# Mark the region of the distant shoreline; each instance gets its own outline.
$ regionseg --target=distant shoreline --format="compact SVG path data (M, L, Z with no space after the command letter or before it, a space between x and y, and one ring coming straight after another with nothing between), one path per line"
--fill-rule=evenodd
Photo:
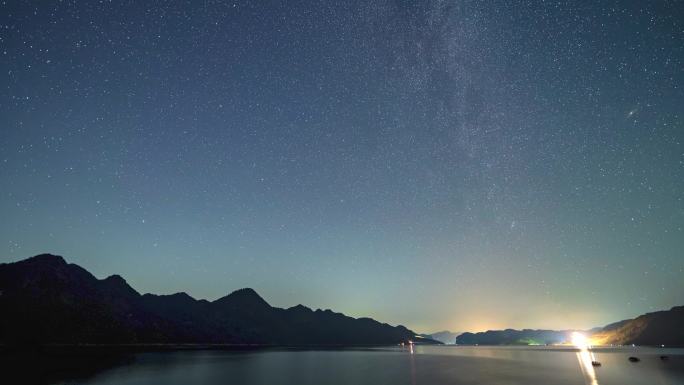
M18 345L10 344L0 344L0 354L11 352L42 352L46 353L71 351L76 353L86 351L129 352L181 351L203 350L230 351L251 350L284 349L290 350L327 349L333 350L338 349L371 348L380 348L395 347L400 346L395 344L391 345L387 344L355 344L351 345L347 344L307 344L287 345L265 344L188 344L181 343L177 344L22 344ZM442 346L440 345L430 345L433 346Z
M351 349L378 348L387 348L401 346L396 344L302 344L290 345L268 344L212 344L179 343L175 344L23 344L19 345L5 344L0 344L0 354L15 352L42 352L46 353L57 352L72 352L77 353L87 351L95 352L99 351L106 352L144 352L177 351L211 350L220 351L266 350L270 349L301 350L319 349L324 350ZM425 344L421 346L478 348L479 347L486 348L498 347L503 348L559 348L570 350L576 347L572 345L490 345L481 344L477 345L458 344L441 345ZM662 346L658 345L594 345L591 349L616 349L632 347L636 348L675 349L684 348L683 345Z

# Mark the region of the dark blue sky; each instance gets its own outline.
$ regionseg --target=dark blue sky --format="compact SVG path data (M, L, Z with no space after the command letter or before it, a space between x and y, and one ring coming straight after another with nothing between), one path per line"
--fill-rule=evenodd
M684 303L684 70L684 5L678 1L630 2L522 2L514 6L472 1L251 2L193 1L74 1L54 2L10 1L0 4L0 180L0 262L12 261L43 252L55 252L103 277L118 272L141 292L170 293L184 290L195 297L214 299L243 286L253 287L273 305L289 307L299 303L406 325L420 331L471 330L505 327L589 327Z

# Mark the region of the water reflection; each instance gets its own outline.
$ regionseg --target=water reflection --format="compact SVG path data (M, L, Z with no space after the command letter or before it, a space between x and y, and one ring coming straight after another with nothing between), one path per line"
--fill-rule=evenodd
M410 355L409 353L410 364L410 377L411 385L417 385L416 374L415 359L413 347L413 343L409 345L410 349Z
M684 349L627 348L515 347L473 347L425 346L416 344L412 346L326 350L314 349L267 349L244 351L221 351L207 350L131 353L128 360L114 360L90 351L85 354L49 354L39 361L34 353L0 355L0 372L3 378L14 378L7 383L33 384L128 385L156 384L175 385L198 383L209 385L225 385L227 378L232 383L244 385L278 384L287 385L380 385L384 384L401 385L435 384L454 385L526 384L531 385L598 385L598 373L601 377L600 384L639 385L647 384L684 385ZM602 362L600 369L592 366L594 353ZM640 364L629 363L628 356L639 356L641 360ZM664 354L670 358L665 361L660 359ZM84 369L75 372L68 368Z
M592 363L595 359L593 354L587 347L583 347L576 353L582 372L587 384L592 385L599 385L594 367Z
M574 332L572 336L573 343L577 346L578 352L576 353L585 382L589 385L599 385L594 367L594 363L598 363L595 358L587 339L582 333Z
M24 348L18 349L5 347L0 349L0 372L3 380L10 379L5 383L37 384L41 385L57 383L61 384L67 379L74 382L68 383L83 383L103 372L116 368L134 364L134 355L126 352L114 349L80 348L73 347L47 348L38 349L34 348Z

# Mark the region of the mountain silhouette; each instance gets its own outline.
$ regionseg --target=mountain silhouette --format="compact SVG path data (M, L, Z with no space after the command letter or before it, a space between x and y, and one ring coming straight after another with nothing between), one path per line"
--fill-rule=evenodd
M402 343L415 337L414 332L402 326L392 326L367 318L354 318L328 310L313 310L301 305L285 309L271 306L251 288L240 289L214 301L198 300L185 293L166 295L140 294L117 274L100 280L78 265L67 263L62 257L49 254L42 254L16 263L0 264L0 343L11 344L76 344L85 343L108 344L261 344L284 345L373 345Z
M436 333L426 334L425 336L434 340L439 341L445 344L454 344L457 336L461 334L461 333L444 330L445 331L434 332Z
M684 346L684 306L678 306L667 310L644 314L636 318L619 321L602 327L598 327L587 331L581 331L590 336L593 344L600 345L645 345L658 346L662 345L671 346ZM557 344L571 341L572 330L535 330L527 329L521 330L507 329L505 330L492 330L476 333L462 333L456 339L456 344L469 345L518 345L541 344Z
M684 306L677 306L667 310L647 313L636 318L621 321L606 326L592 335L592 340L599 344L630 345L628 344L643 345L651 345L684 346Z
M526 329L522 330L507 329L505 330L489 330L485 332L473 333L468 332L460 334L456 339L456 344L465 345L519 345L542 344L556 344L565 342L570 340L571 331L539 330Z

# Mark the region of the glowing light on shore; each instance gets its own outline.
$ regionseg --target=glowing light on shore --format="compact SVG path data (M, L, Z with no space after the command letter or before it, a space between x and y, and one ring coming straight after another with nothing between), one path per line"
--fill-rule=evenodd
M572 344L579 348L580 350L585 349L587 349L589 345L589 341L585 335L579 332L573 332L571 336Z

